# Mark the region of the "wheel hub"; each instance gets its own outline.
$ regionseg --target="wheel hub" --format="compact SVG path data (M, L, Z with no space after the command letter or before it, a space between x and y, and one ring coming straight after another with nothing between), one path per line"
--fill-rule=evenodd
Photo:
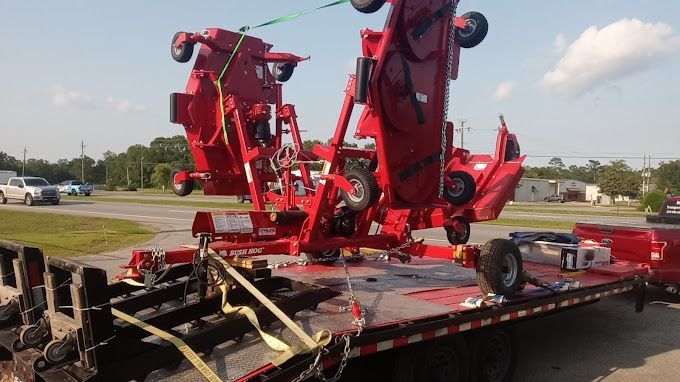
M513 254L508 253L504 255L502 268L503 278L503 284L507 287L511 287L514 283L518 275L518 266L517 261Z

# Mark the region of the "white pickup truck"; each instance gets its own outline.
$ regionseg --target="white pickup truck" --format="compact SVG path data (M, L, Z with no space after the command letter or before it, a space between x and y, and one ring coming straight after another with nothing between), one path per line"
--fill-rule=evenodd
M23 200L26 205L32 206L38 202L49 202L54 205L60 204L60 197L58 188L49 184L44 178L34 177L11 177L6 185L0 185L0 204L6 204L8 199L12 199Z

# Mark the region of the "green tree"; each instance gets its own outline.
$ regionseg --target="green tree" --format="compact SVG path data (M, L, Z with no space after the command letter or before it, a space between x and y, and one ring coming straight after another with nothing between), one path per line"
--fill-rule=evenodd
M171 165L164 163L160 163L155 165L152 172L151 176L151 180L152 184L158 188L163 188L170 185L171 179L171 173L172 169Z
M649 207L653 213L658 213L663 203L666 199L666 195L662 191L657 189L658 190L653 190L646 194L640 207L639 208L643 210Z
M555 170L558 174L564 171L565 167L565 165L562 159L558 157L553 157L548 163L549 166Z
M600 162L596 160L589 160L587 164L585 166L587 170L589 177L587 182L592 183L598 182L597 181L597 180L602 170L602 166Z
M612 201L618 196L627 196L633 198L638 196L641 188L641 177L635 172L622 160L614 160L604 168L598 182L598 187L602 193L611 197Z
M662 162L659 167L659 168L655 170L656 184L662 189L665 187L670 187L672 194L680 194L680 160L676 160L669 162Z

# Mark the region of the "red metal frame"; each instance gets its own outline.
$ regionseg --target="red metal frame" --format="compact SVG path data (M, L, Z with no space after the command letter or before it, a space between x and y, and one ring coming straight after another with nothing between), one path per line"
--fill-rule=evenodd
M181 33L174 44L202 44L185 91L174 96L174 122L184 125L197 170L180 172L174 182L199 180L206 195L252 195L254 212L230 214L249 221L240 233L226 234L215 226L223 217L205 212L198 212L193 228L193 234L212 233L212 247L229 255L231 250L256 248L263 253L287 253L292 255L337 248L390 248L411 240L410 230L447 226L462 229L458 219L474 222L497 218L523 173L521 166L524 157L506 158L506 148L510 141L519 150L516 137L508 132L504 120L499 131L494 155L472 155L466 150L453 146L453 123L445 124L445 175L459 170L470 174L477 183L475 196L465 205L452 205L438 195L439 173L446 80L456 79L460 47L456 40L451 72L445 74L449 24L464 29L465 21L459 18L453 21L445 10L451 0L424 2L416 0L394 0L384 31L361 30L363 56L373 61L368 87L368 95L354 136L360 139L374 138L376 150L346 148L344 144L355 103L356 77L350 74L334 135L327 145L316 145L312 152L304 151L294 106L283 102L281 84L277 83L268 63L296 64L304 59L291 54L270 52L272 46L255 37L245 36L219 83L218 79L242 34L214 28L193 34ZM351 234L335 232L334 225L342 213L340 190L354 194L354 189L345 177L345 164L348 159L366 159L379 164L373 173L382 192L379 203L355 214L355 231ZM300 176L293 175L290 165L274 170L270 163L282 147L284 133L289 133L298 161L319 160L325 163L315 190L307 163L299 163ZM416 254L441 256L441 250L420 244L404 251ZM165 261L192 261L193 250L181 250L168 256ZM264 205L267 200L284 213L279 221L272 221ZM148 267L144 257L149 251L135 251L131 268ZM262 139L263 126L268 132L272 105L274 105L275 130L270 139ZM306 196L296 196L295 181L304 182ZM381 232L369 234L373 222L381 223ZM279 182L280 190L267 186Z

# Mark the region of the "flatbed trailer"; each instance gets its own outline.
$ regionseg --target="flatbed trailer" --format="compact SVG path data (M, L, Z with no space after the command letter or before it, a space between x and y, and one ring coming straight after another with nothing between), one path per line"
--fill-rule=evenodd
M86 323L81 327L71 322L77 335L81 329L90 343L79 343L61 364L45 364L41 355L49 345L32 348L17 347L18 329L8 322L0 333L3 360L20 381L203 380L210 370L223 381L290 381L310 377L319 379L319 372L331 381L336 374L345 380L372 380L416 381L433 380L447 374L450 381L510 381L514 365L512 327L514 323L594 303L606 297L623 293L637 293L635 311L643 310L647 269L625 263L579 272L562 272L559 267L525 262L524 269L549 285L564 285L567 278L572 289L558 291L528 285L512 299L496 299L480 305L463 305L469 297L483 297L475 279L475 271L457 266L447 259L415 258L409 263L375 260L369 255L361 262L302 265L296 257L271 255L256 258L267 260L270 266L254 277L253 282L308 334L326 331L333 336L321 352L301 352L278 364L281 352L272 350L248 321L239 315L214 314L220 303L214 299L196 300L192 296L198 286L182 278L182 266L173 268L162 283L146 288L119 282L106 284L107 277L104 271L77 262L52 259L45 261L45 283L50 294L69 284L73 296L81 295L83 300L48 304L46 310L63 311L63 320ZM176 347L111 315L112 309L118 309L181 340L200 355L199 367L193 367ZM290 344L296 343L296 335L259 304L238 293L231 294L235 303L250 304L266 332ZM348 304L352 295L362 304L365 323L359 334ZM35 249L12 247L15 253L12 257L22 259L21 253L35 253ZM26 292L37 288L30 276L23 278ZM22 312L40 310L36 302L30 309L22 299ZM27 261L15 266L15 270L36 268ZM14 276L3 266L2 281ZM4 250L2 263L6 263L10 251ZM188 293L187 303L177 301ZM4 283L3 289L12 288L11 283ZM56 323L51 321L53 337ZM29 319L35 324L37 314ZM31 272L21 271L22 278Z

